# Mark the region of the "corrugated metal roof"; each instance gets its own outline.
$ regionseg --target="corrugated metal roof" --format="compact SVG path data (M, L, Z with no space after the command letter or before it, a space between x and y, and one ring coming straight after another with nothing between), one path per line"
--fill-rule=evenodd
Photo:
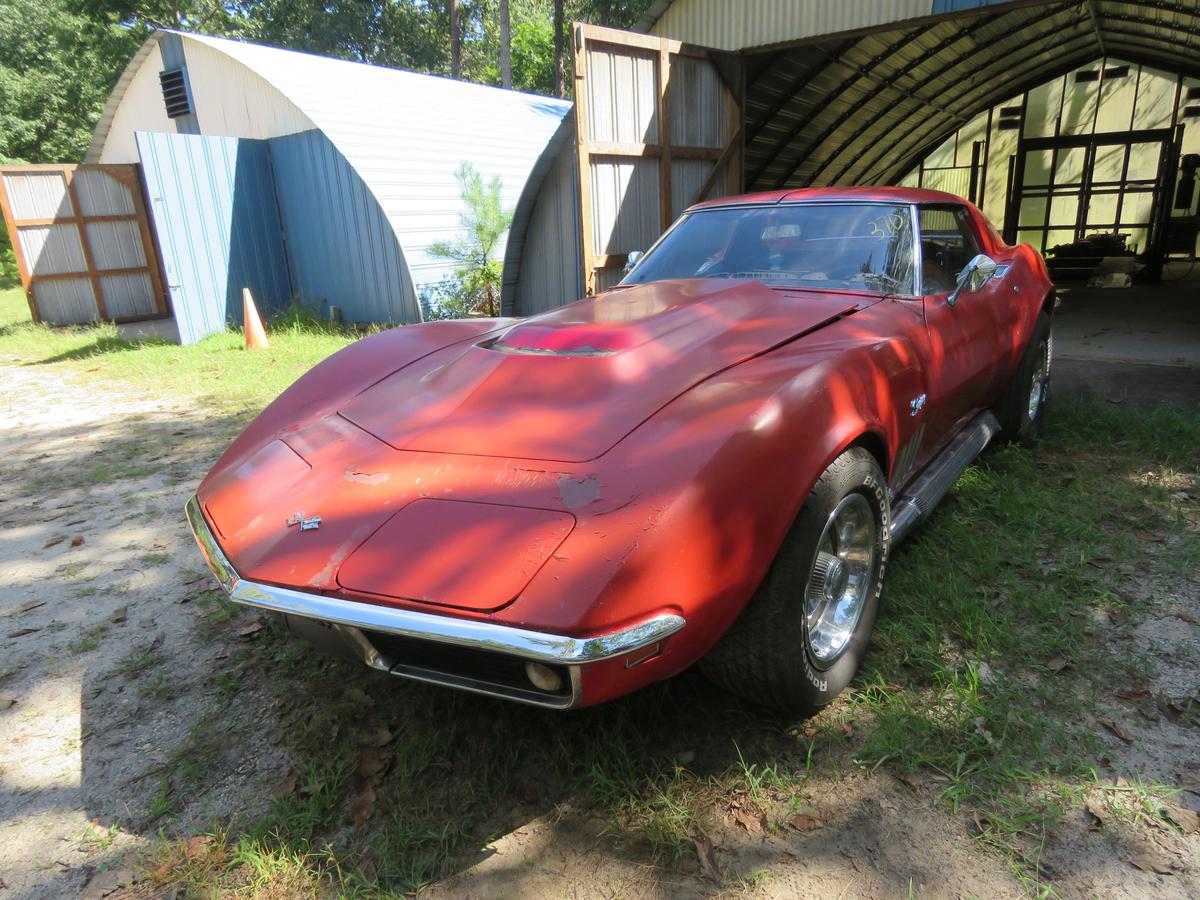
M932 0L765 0L678 0L670 2L658 1L650 7L639 23L639 29L716 49L733 51L864 28L930 15L933 5Z
M462 204L455 173L461 163L469 162L486 178L500 178L502 201L510 208L515 207L529 174L571 106L569 102L437 77L334 59L209 36L181 33L185 51L192 41L220 52L275 88L322 131L353 166L377 200L396 233L416 286L437 282L448 270L446 262L428 255L429 244L459 236ZM134 76L136 62L149 56L145 45L122 77L94 135L93 148L102 147L123 92ZM203 107L197 110L201 132L205 128ZM147 45L161 39L159 31L148 39Z
M1200 72L1200 0L1088 0L1045 3L990 5L948 17L811 41L785 49L743 54L747 82L745 110L745 182L749 190L807 185L891 183L910 169L920 158L976 113L1106 55L1191 76Z

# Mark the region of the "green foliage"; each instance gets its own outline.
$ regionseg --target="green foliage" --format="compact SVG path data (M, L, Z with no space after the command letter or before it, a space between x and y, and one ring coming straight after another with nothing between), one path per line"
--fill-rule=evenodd
M10 289L19 283L19 274L10 240L2 223L0 223L0 290Z
M0 0L0 162L68 162L81 160L89 144L92 128L118 75L146 33L143 28L124 28L90 17L73 7L68 0Z
M502 261L495 257L497 246L511 224L513 213L503 209L500 196L501 184L497 176L486 182L471 164L464 162L455 174L460 184L463 209L459 216L464 235L452 241L435 242L429 249L430 254L451 261L454 265L452 278L446 279L424 297L427 318L458 318L477 315L494 316L499 314L502 273Z
M91 133L120 71L153 27L166 27L245 39L334 57L440 75L449 75L449 0L232 0L223 4L199 0L0 0L0 162L71 162L83 159ZM549 95L554 87L554 0L511 0L513 85L516 90ZM500 84L498 0L461 0L463 79L480 83ZM651 0L565 0L565 22L580 20L621 27L636 23ZM10 255L0 239L0 284L12 276Z

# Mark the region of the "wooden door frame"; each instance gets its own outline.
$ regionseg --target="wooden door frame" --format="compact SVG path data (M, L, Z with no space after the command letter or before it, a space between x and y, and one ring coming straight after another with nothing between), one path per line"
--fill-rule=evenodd
M690 199L684 208L707 198L723 172L731 174L730 193L741 192L743 128L741 103L726 82L709 49L669 38L576 22L574 26L572 43L581 255L584 295L596 293L596 270L625 265L628 253L602 254L594 252L593 203L591 188L591 163L595 157L637 159L658 158L660 233L665 231L674 220L671 175L672 161L676 159L712 159L714 166L697 196ZM656 53L656 112L659 126L658 143L621 143L592 141L588 135L587 50L593 43ZM725 147L677 146L671 142L668 97L672 56L706 60L713 66L727 97Z
M165 317L168 313L158 250L151 231L137 163L117 164L85 163L81 164L0 164L0 210L13 247L22 283L34 322L42 322L33 290L38 282L85 278L92 285L98 320L108 320L100 278L105 276L145 273L149 275L156 311L153 315L120 320L127 321ZM85 271L34 275L30 261L25 258L18 231L20 227L50 226L59 224L73 225L78 233L85 263ZM7 192L1 183L7 175L38 174L61 174L74 214L46 219L17 219L12 211ZM136 223L146 265L126 268L100 269L96 267L87 225L96 222L112 222L127 221ZM87 215L83 213L74 181L75 174L82 171L98 171L116 181L128 190L133 212L126 214Z

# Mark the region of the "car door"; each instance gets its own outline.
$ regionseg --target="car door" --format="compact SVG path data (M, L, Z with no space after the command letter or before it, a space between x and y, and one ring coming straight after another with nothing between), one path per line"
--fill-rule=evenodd
M994 347L1001 327L997 316L999 279L990 279L978 292L963 291L952 297L959 274L984 245L967 208L956 204L931 204L918 207L922 292L930 358L927 362L929 381L926 419L932 451L949 439L966 420L985 405L995 376Z

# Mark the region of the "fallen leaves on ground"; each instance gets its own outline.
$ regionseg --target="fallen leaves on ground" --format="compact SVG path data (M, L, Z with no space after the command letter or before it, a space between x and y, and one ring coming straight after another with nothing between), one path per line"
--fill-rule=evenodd
M1178 611L1173 614L1176 618L1191 624L1197 624L1197 621L1196 617L1188 613L1182 611Z
M1127 744L1133 743L1134 739L1132 735L1116 722L1110 719L1102 718L1097 720L1100 725Z
M41 630L40 628L22 628L8 634L6 638L15 638L25 636L29 634L35 633Z
M705 834L698 834L693 839L697 856L703 875L718 886L723 886L724 879L716 861L714 848L710 839Z
M7 694L0 694L0 711L6 710L16 704L17 700L15 696Z
M55 546L65 540L65 536L60 535L52 538L43 545L43 549L47 549L51 547Z
M386 726L380 726L372 729L365 729L357 732L355 736L357 743L361 746L373 748L383 747L391 742L394 737Z
M1044 665L1050 672L1059 672L1066 668L1069 664L1069 660L1061 656L1055 656L1046 661Z
M363 778L370 778L385 772L392 762L392 755L382 750L367 750L360 753L356 760L356 770Z
M1147 852L1140 852L1130 859L1130 863L1141 870L1155 874L1160 874L1165 875L1173 873L1173 869L1169 863Z
M82 535L77 535L71 539L71 546L76 547L83 545L85 543L85 539Z
M918 797L921 793L921 783L917 777L911 773L903 773L898 776L900 780L906 784Z
M260 617L252 620L238 629L235 633L236 637L244 639L252 638L260 632L265 626L266 622L264 618Z
M764 835L764 817L760 814L755 814L743 808L737 800L730 805L729 815L734 822L742 826L748 834L758 836Z
M189 837L186 841L184 849L184 856L187 861L192 862L207 856L213 840L211 836L206 835Z
M1129 700L1140 700L1147 699L1151 696L1151 692L1145 688L1129 688L1115 691L1114 696L1120 699Z
M366 779L357 791L352 799L350 807L352 820L357 827L361 827L373 816L376 799L376 794L373 779Z
M293 768L289 768L287 773L276 788L274 794L278 797L286 797L295 793L297 785L297 771Z
M114 624L120 624L126 621L127 617L127 606L121 606L114 610L110 616L109 621Z
M1102 804L1092 801L1085 803L1085 817L1087 818L1089 831L1099 831L1109 826L1111 821L1111 814Z
M821 828L826 824L824 820L815 815L803 814L797 814L792 816L788 820L788 824L797 831L803 833L811 832Z
M1200 831L1200 814L1187 808L1169 806L1164 809L1165 816L1186 834L1194 834Z
M1195 726L1200 725L1200 699L1194 696L1189 697L1172 699L1168 698L1159 698L1158 705L1160 711L1174 724L1188 726Z

